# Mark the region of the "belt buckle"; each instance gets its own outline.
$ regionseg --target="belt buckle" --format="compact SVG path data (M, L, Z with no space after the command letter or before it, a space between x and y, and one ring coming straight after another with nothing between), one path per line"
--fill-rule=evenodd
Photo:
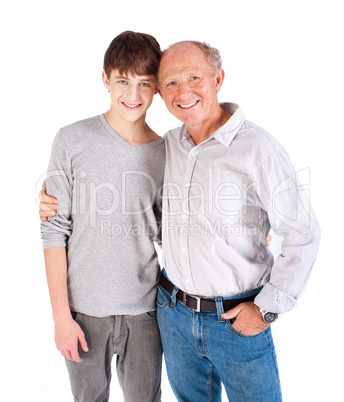
M183 292L183 305L194 311L198 312L202 311L200 310L201 304L201 297ZM187 300L187 296L190 297L191 297L197 300L197 305L196 309L193 308L186 305Z

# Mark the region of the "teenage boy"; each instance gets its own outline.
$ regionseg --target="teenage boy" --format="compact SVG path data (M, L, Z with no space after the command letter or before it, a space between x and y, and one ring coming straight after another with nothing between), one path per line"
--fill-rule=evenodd
M58 199L59 212L41 224L47 277L55 326L55 339L57 347L65 358L75 401L108 401L112 358L117 353L117 373L126 401L160 401L162 351L155 310L156 292L159 274L159 265L153 242L159 238L160 216L158 190L162 186L165 161L164 141L145 122L146 113L157 91L156 79L161 53L158 42L150 35L128 31L116 36L105 53L103 81L111 96L111 108L105 113L62 128L55 137L46 182L47 192Z

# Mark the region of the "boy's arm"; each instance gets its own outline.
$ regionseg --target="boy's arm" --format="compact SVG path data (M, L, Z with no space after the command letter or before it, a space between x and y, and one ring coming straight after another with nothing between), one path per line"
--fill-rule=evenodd
M87 351L87 346L84 335L80 327L73 319L70 311L67 286L67 261L66 248L70 236L72 232L72 220L71 211L73 182L72 165L72 159L69 153L67 145L64 138L61 130L55 137L53 144L47 175L47 189L51 194L59 199L60 208L58 213L51 217L46 221L41 223L41 231L43 242L46 270L49 290L55 326L55 342L62 355L69 359L77 362L81 361L78 351L78 340L83 350Z
M55 323L55 341L57 348L63 356L70 360L77 362L81 362L82 360L79 355L78 350L78 341L83 350L87 353L88 349L84 334L79 325L73 320L70 310L68 301L67 280L67 268L66 247L57 247L44 250L45 261L47 278L52 308L53 319Z

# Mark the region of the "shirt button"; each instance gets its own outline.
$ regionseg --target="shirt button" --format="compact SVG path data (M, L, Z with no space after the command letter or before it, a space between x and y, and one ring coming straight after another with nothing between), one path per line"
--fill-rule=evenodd
M188 283L190 283L190 279L187 278L186 281Z
M187 215L183 215L183 220L187 220Z
M198 152L193 152L192 155L192 157L194 157L198 156Z
M184 253L186 251L185 248L183 248L180 250Z
M186 183L185 182L184 187L190 187L191 185L191 183Z

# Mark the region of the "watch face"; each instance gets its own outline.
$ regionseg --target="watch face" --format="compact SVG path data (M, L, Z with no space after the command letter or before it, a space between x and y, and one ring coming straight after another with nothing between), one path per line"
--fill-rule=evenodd
M264 316L264 320L268 323L272 323L273 322L277 319L277 315L274 313L267 312Z

